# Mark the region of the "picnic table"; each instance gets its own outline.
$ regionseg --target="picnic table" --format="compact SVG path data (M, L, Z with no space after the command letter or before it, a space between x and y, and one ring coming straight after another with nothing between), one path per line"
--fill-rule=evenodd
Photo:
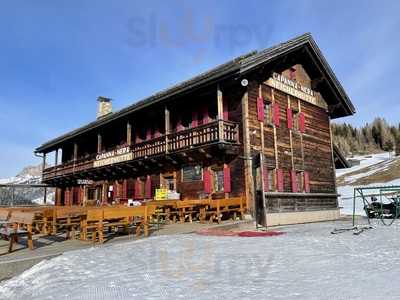
M0 230L0 235L7 237L9 240L9 247L8 252L10 253L12 252L14 243L19 243L19 236L27 236L27 242L29 250L33 250L33 238L32 240L33 232L33 227L35 215L33 212L12 211L10 217L9 215L8 220L2 220L2 227Z

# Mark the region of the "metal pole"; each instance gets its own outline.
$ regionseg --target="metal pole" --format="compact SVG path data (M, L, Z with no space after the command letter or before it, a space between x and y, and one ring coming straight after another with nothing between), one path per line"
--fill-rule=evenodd
M353 214L352 218L353 228L355 225L355 212L356 196L356 189L357 191L356 187L354 190L353 197Z
M47 202L47 187L45 187L44 190L44 204L48 203Z
M11 189L12 193L11 204L11 206L14 206L14 195L15 189L13 186Z

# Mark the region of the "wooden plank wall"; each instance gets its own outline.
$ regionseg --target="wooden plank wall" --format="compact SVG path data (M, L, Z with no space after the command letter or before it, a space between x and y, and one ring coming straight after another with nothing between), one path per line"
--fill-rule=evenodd
M270 212L296 211L337 208L337 198L331 195L336 192L334 164L332 154L329 116L326 110L272 88L264 83L269 79L265 77L251 80L248 87L249 100L249 130L251 134L250 141L253 155L262 150L260 124L257 118L257 99L261 93L263 98L280 105L280 126L276 127L264 121L264 145L265 165L270 168L276 167L283 169L284 179L284 193L292 193L290 169L309 172L311 193L325 193L327 196L315 197L310 197L305 192L303 196L297 193L291 197L268 196L268 208ZM289 106L305 114L305 133L288 129L287 120L287 110ZM306 86L311 87L311 82L308 76L300 65L296 65L296 80ZM288 71L282 73L288 77Z

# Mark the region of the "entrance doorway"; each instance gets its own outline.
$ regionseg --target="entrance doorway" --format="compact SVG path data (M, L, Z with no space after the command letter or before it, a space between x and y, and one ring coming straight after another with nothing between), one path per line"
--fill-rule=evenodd
M253 178L254 190L255 218L257 223L265 227L266 227L267 223L266 216L267 211L266 206L266 197L264 191L266 190L264 187L264 170L263 168L264 164L264 160L263 155L260 153L253 157L252 163L253 169Z

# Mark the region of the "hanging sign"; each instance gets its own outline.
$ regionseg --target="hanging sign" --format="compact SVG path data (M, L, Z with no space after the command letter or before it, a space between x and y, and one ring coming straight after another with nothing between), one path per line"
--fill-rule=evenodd
M266 84L276 89L295 97L317 106L327 109L327 105L325 101L316 93L311 89L305 86L304 86L297 82L289 79L282 75L277 73L273 73L272 77L267 80Z
M77 179L77 185L93 185L94 183L94 181L93 180L85 179Z

